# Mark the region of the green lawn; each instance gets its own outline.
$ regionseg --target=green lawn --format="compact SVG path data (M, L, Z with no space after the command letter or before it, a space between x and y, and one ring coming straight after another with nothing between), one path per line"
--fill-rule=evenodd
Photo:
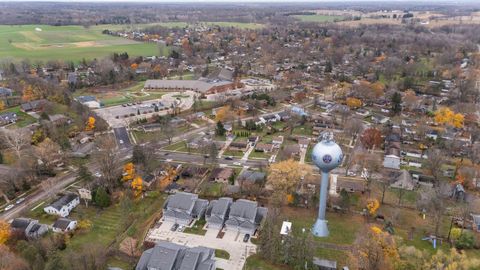
M28 114L23 112L20 110L20 106L15 106L17 107L14 107L0 111L0 114L8 112L13 112L17 114L18 121L13 125L19 127L24 127L36 122L38 120ZM1 40L0 42L1 44Z
M185 228L184 232L187 233L201 235L205 235L207 231L203 229L204 225L206 224L206 220L204 219L199 219L201 220L197 220L193 226Z
M230 259L230 255L227 251L220 249L215 249L215 257L219 258L228 259L226 260Z
M345 19L341 16L334 16L324 15L320 15L316 14L318 15L295 15L294 17L304 22L316 22L318 23L333 22Z
M106 25L94 26L87 28L80 26L60 26L38 25L0 25L0 58L11 57L18 59L28 59L32 61L64 60L79 61L83 59L91 59L105 57L115 52L120 53L126 52L131 56L142 56L159 55L161 51L156 43L144 43L113 36L101 34L104 29L118 29L119 26Z
M224 157L229 156L239 157L243 157L244 153L240 151L232 150L228 150L224 151L223 155Z
M252 151L250 155L249 154L249 158L262 159L268 159L272 156L271 155L270 153L266 153L262 152Z
M245 270L283 270L292 269L287 266L284 266L274 265L268 262L263 259L257 254L251 256L247 258L245 268Z

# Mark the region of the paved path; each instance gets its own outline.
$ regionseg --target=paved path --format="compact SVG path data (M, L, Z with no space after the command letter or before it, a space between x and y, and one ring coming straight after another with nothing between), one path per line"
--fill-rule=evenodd
M204 246L209 248L225 250L230 254L229 260L217 258L216 261L216 267L219 268L231 270L242 270L248 256L256 253L256 246L251 243L243 243L243 234L239 234L236 232L227 231L222 239L216 238L219 230L208 229L206 235L202 236L202 235L189 234L180 232L172 232L170 229L174 223L168 222L163 222L162 225L149 231L146 238L151 241L156 241L163 240L190 247Z

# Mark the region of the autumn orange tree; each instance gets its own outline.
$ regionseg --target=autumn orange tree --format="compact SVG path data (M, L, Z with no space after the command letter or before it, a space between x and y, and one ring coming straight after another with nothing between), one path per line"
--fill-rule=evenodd
M463 127L464 123L464 115L460 113L456 113L449 108L448 107L444 107L439 109L435 112L435 114L434 119L436 123L449 125L454 127L459 128Z
M378 98L384 95L385 88L385 84L384 84L381 82L378 81L370 85L370 87L374 93L376 98Z
M350 97L346 99L346 103L350 108L355 109L353 108L358 108L362 106L362 101L359 99L351 97Z
M375 147L379 147L381 144L383 139L381 133L378 129L374 128L367 128L362 134L360 138L360 140L365 147L365 148L369 149L373 149Z
M0 111L5 109L5 104L3 100L0 100Z
M136 176L133 181L132 180L131 186L134 191L135 196L137 197L142 193L143 189L143 181L141 176Z
M379 227L367 225L359 232L355 241L353 251L350 257L350 263L357 267L354 269L380 269L385 270L394 269L394 265L400 258L395 240L391 235L383 231Z
M233 119L233 114L229 105L227 105L218 109L216 113L215 121L218 122L220 121L221 122L229 121Z
M30 85L28 85L24 87L23 91L22 100L26 102L31 101L36 99L36 97L32 86Z
M128 162L130 163L125 164L123 170L123 174L122 180L125 181L129 181L133 179L135 174L135 170L134 165L132 162Z
M9 224L6 222L2 220L0 220L0 245L6 243L6 242L9 238L11 233Z
M309 168L311 168L291 159L272 164L269 168L268 173L267 184L274 190L272 197L274 203L283 204L288 201L288 195L289 195L295 192L302 178L311 172Z
M96 121L94 117L90 116L88 119L88 121L85 128L85 131L90 131L94 130L95 126L95 123Z

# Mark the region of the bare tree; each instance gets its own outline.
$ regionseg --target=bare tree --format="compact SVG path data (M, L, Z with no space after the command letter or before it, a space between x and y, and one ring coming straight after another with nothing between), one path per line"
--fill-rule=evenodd
M445 155L440 149L432 148L428 150L427 155L426 166L428 170L435 179L435 185L438 186L439 184L439 179L441 172L440 167L444 164L445 160Z
M99 147L99 151L95 154L94 158L96 162L100 167L100 171L106 187L111 188L116 185L116 180L120 177L119 166L119 159L116 148L116 144L113 138L109 137L102 137L97 142L97 146Z
M8 129L4 129L1 131L1 135L2 143L6 148L10 149L16 153L18 159L21 159L22 150L26 147L30 145L31 141L31 135L26 130L22 129L14 129L12 130Z

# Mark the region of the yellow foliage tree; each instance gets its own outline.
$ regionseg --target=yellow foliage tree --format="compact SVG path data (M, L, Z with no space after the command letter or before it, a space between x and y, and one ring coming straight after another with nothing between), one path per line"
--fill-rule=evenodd
M359 99L350 97L346 99L346 103L349 107L353 109L354 108L358 108L362 106L362 101Z
M269 172L267 182L269 186L273 189L273 193L272 198L275 203L284 204L286 203L285 197L288 203L288 195L294 193L298 185L303 177L310 173L310 168L292 159L287 160L272 164L269 169Z
M140 195L143 190L143 181L141 176L136 176L138 177L135 177L131 184L132 189L134 190L135 196L136 196Z
M23 91L22 100L26 102L31 101L36 99L35 94L31 85L27 85L29 86L24 87Z
M438 109L435 113L434 119L437 123L442 124L446 124L454 127L459 128L463 127L464 121L464 115L460 113L456 113L449 108L447 107L446 107Z
M374 215L379 208L380 206L380 204L377 199L369 199L367 202L367 208L369 212L370 215Z
M232 108L228 105L222 107L216 111L215 121L217 122L219 121L223 122L225 121L232 120L233 116L231 109Z
M5 109L5 104L3 100L0 100L0 111Z
M130 162L126 164L125 163L123 170L123 174L122 180L124 181L128 181L133 179L135 174L135 171L134 164Z
M88 120L87 124L85 128L85 131L90 131L94 130L95 126L95 123L96 121L94 117L89 117Z
M11 233L9 224L6 222L2 220L0 220L0 245L5 243L9 238Z
M133 64L132 63L130 67L132 68L130 69L136 70L138 68L138 64L134 63Z
M77 229L86 231L90 230L90 229L92 226L92 222L90 220L86 219L83 219L78 222L78 224Z

